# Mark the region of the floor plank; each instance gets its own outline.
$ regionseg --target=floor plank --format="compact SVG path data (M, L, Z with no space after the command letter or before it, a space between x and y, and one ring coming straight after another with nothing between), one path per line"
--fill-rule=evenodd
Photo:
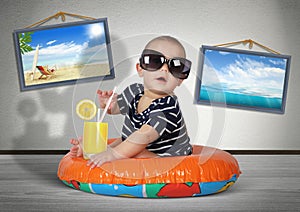
M235 185L227 191L219 194L201 197L172 199L146 199L111 197L87 193L70 188L61 183L56 176L57 167L62 155L0 155L0 211L107 211L131 211L231 211L300 211L300 155L235 155L239 162L242 172L243 172Z

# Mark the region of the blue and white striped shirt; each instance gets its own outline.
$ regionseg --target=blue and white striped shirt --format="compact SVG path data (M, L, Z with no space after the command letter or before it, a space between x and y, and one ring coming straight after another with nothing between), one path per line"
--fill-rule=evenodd
M148 144L147 149L152 152L160 156L171 156L188 155L192 153L192 148L183 117L179 105L176 95L171 95L154 100L147 109L140 113L137 112L137 107L140 99L144 94L144 88L142 84L132 84L123 91L118 97L118 103L121 113L126 116L122 130L122 139L123 141L129 137L133 132L141 128L145 124L147 124L154 128L158 133L160 137L156 140Z

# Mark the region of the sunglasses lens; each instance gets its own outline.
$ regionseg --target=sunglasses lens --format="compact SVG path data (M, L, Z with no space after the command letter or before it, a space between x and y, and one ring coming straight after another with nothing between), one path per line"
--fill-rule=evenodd
M144 54L146 55L142 55L142 57L140 59L140 63L142 67L143 68L149 71L155 71L162 67L163 63L164 65L164 60L163 56L152 54Z
M191 62L190 61L183 58L174 58L176 59L171 59L169 63L169 69L170 71L173 75L174 76L181 79L186 79L188 77L190 70L191 66Z

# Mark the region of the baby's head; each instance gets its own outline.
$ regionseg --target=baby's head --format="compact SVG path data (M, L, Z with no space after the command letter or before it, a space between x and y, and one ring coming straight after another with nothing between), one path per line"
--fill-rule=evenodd
M161 36L155 38L148 42L144 49L139 61L140 62L137 66L137 70L139 74L139 76L144 77L144 85L145 89L156 91L163 93L173 93L174 89L182 83L182 81L188 77L191 66L191 62L189 60L185 59L186 55L185 50L182 44L176 39L170 36Z
M183 46L176 38L169 36L160 36L153 39L146 44L145 49L149 49L154 50L160 52L165 56L169 58L179 57L183 58L187 57L186 56L185 50Z

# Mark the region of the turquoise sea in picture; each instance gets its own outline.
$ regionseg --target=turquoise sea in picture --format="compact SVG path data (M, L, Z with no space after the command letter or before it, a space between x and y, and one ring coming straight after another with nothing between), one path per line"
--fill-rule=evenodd
M262 96L248 95L240 93L224 92L222 90L209 88L209 87L202 86L199 99L200 100L211 102L218 103L240 106L252 107L256 107L272 109L281 109L282 105L282 100L281 98L273 97L266 97Z

